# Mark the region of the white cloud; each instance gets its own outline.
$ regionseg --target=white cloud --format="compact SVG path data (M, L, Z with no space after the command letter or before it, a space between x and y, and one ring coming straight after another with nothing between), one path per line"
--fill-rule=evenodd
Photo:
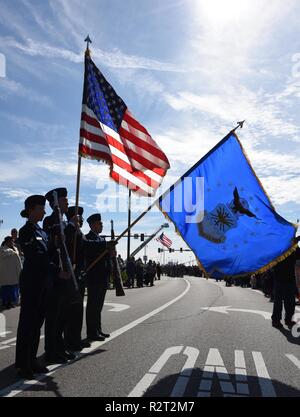
M260 132L262 136L270 135L274 137L280 137L284 134L289 135L289 139L298 142L300 141L299 135L299 127L290 120L288 115L284 108L280 107L275 95L268 94L262 91L254 92L243 86L239 86L234 89L230 87L225 88L217 93L200 95L185 91L180 92L176 95L166 94L165 98L168 104L177 111L197 112L207 114L214 118L218 118L224 121L233 123L240 120L246 119L248 125L257 132Z
M132 55L124 54L120 49L115 48L110 52L97 48L93 48L91 53L92 57L96 62L99 61L102 65L114 68L148 69L154 71L181 72L185 72L185 70L175 65L158 61L153 59ZM78 64L84 60L84 50L77 52L55 46L50 45L46 43L27 38L26 43L19 42L12 38L2 38L0 40L0 44L17 49L31 56L40 56L48 58L55 58L64 59Z
M24 86L19 82L12 80L8 78L0 78L0 98L4 99L10 96L10 95L14 95L25 98L31 101L47 106L51 106L52 102L50 98L37 93L33 90Z
M2 193L5 197L13 199L18 201L22 201L22 202L31 194L30 191L29 191L25 189L7 189L3 188L5 189L1 189L1 195Z

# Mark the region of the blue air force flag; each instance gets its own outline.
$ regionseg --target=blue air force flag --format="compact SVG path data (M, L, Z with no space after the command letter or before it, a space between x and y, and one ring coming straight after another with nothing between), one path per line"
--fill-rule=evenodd
M271 266L290 253L296 246L293 242L296 232L296 227L277 214L245 154L236 134L231 132L205 156L188 171L179 181L160 197L158 204L159 208L174 224L176 229L190 248L194 253L202 269L210 276L237 276L261 271Z

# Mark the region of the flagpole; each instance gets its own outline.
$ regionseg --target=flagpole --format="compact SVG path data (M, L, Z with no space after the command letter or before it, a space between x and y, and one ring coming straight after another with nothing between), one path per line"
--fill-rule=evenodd
M76 218L78 214L79 198L80 186L81 166L81 157L82 156L78 155L77 175L76 191L75 208L75 214ZM72 261L74 267L76 264L76 254L77 238L77 234L76 232L74 238L73 252Z
M81 160L82 158L80 154L78 154L77 176L76 189L75 210L75 215L77 218L78 214L79 199L80 187L81 167ZM76 255L77 237L77 233L75 233L73 249L73 254L72 259L73 267L75 267L76 263ZM91 43L91 41L88 34L85 40L87 44L85 52L85 56L90 56L89 43Z
M228 139L238 128L242 129L245 121L237 122L237 126L233 129L212 149L202 158L198 161L184 174L167 190L160 196L143 212L121 233L115 241L116 244L128 231L130 227L130 230L135 225L153 208L158 204L159 200L163 199L166 195L172 191L182 180L186 176L195 169L196 166L209 155L224 141ZM108 252L108 250L105 250L89 265L85 271L86 273L104 257Z
M131 190L129 187L128 200L128 226L127 230L128 230L127 236L128 234L127 241L127 261L129 261L130 255L130 241L131 223Z

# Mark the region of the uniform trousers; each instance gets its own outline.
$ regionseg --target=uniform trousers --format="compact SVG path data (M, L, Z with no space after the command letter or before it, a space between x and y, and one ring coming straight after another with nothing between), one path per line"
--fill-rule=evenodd
M88 293L86 313L87 336L92 337L96 335L100 332L102 332L101 315L107 289L107 288L102 285L98 283L88 283L87 285Z
M16 359L15 364L16 368L25 369L31 369L36 359L40 337L40 330L44 322L46 309L46 301L48 289L44 286L38 286L34 283L30 284L29 282L25 285L21 285L20 289L21 297L21 304L19 321L17 333L16 354Z

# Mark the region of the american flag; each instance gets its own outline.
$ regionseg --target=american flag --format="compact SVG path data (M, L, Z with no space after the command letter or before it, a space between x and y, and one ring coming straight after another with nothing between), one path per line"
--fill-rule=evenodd
M79 154L84 157L103 161L110 165L110 177L118 183L122 184L141 195L154 195L170 166L168 159L144 127L131 114L126 105L93 62L88 53L85 55L85 71L80 133Z
M160 241L160 243L168 248L170 248L172 244L172 241L163 233L157 238L156 239L159 243Z

